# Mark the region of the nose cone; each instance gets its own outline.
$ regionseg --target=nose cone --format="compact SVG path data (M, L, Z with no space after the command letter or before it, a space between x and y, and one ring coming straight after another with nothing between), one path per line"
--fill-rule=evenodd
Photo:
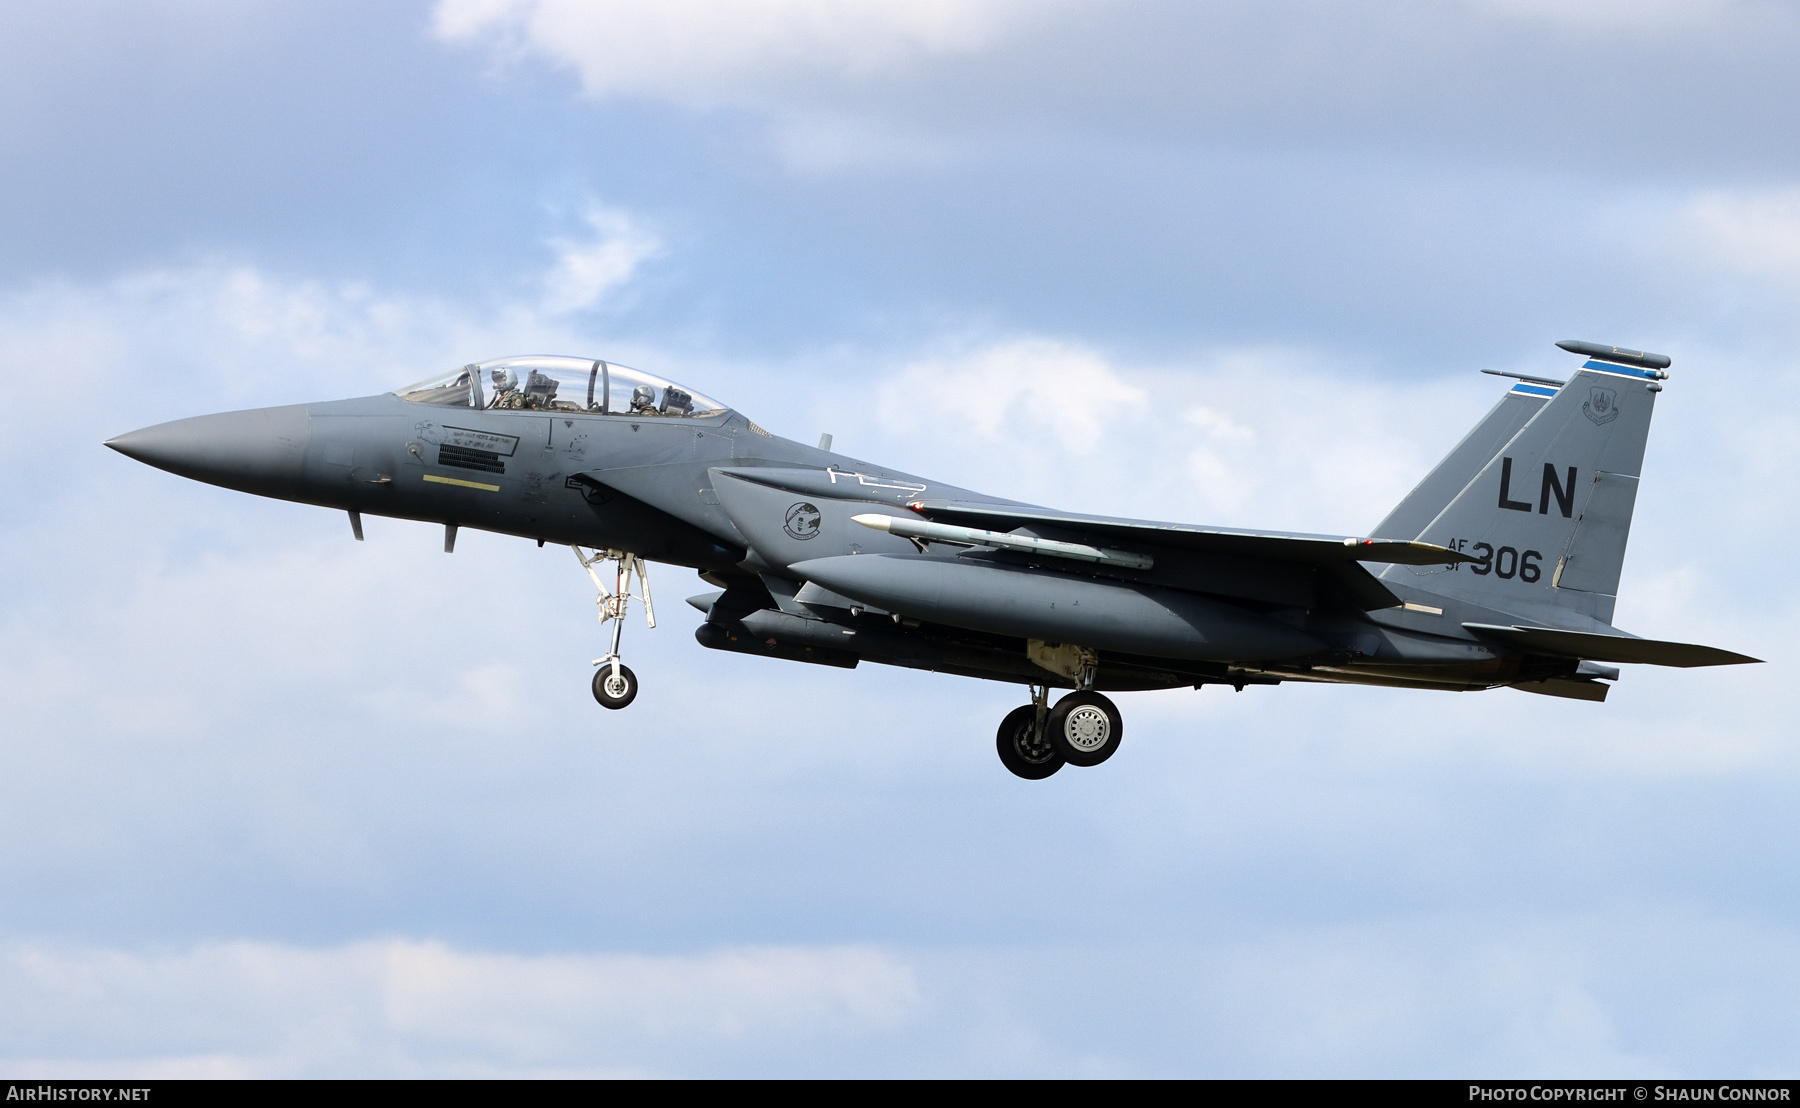
M256 494L281 497L297 491L309 432L309 413L306 405L291 405L201 416L155 425L107 440L105 445L135 460L196 480Z

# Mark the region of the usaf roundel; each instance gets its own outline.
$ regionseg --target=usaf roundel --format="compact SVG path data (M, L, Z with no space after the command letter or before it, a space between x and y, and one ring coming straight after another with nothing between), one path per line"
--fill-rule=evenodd
M820 530L822 519L819 509L813 504L806 502L799 502L792 505L786 512L784 523L784 531L791 537L798 540L809 540L817 536Z

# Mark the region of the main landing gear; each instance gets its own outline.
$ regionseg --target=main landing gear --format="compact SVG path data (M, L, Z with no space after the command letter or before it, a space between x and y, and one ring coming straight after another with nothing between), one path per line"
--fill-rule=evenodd
M1096 766L1116 752L1122 735L1122 717L1110 699L1090 690L1075 691L1063 696L1053 708L1048 707L1048 687L1035 685L1031 687L1033 703L1016 708L1003 719L996 738L999 757L1009 771L1022 778L1038 781L1057 772L1065 763L1081 767Z
M610 652L592 663L598 667L592 682L592 691L597 703L608 709L621 709L633 702L640 687L635 674L621 662L620 649L624 618L633 595L630 591L631 577L636 574L640 590L638 597L643 603L648 627L656 627L645 561L634 554L617 550L594 551L590 556L576 545L572 549L598 590L597 606L599 623L604 627L609 621L613 623ZM609 562L616 565L615 589L610 592L594 566Z

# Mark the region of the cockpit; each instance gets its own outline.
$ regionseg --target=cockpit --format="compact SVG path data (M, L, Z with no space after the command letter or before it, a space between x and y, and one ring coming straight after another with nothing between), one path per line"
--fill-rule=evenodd
M422 382L396 390L394 394L410 402L462 408L530 410L663 418L697 418L721 414L726 406L664 379L617 363L564 356L520 356L471 364Z

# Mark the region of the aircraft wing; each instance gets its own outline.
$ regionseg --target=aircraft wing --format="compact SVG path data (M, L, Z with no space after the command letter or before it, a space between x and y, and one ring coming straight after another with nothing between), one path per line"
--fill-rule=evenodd
M1413 565L1437 565L1480 560L1438 545L1413 541L1200 527L1193 525L1083 515L1027 506L939 501L914 501L908 506L929 520L1003 531L1025 526L1048 526L1120 542L1134 542L1220 554L1311 563L1380 562Z
M1530 626L1505 626L1463 622L1464 628L1479 637L1538 653L1609 662L1651 664L1685 668L1701 666L1756 663L1761 660L1721 649L1699 645Z

